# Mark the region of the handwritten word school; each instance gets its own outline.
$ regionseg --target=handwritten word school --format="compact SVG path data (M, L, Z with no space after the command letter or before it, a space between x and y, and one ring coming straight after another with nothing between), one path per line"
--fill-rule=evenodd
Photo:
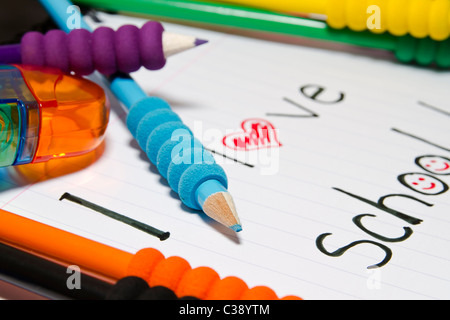
M450 159L446 157L438 155L422 155L415 158L415 163L419 168L428 173L418 172L412 172L400 174L397 179L402 185L422 196L437 196L447 192L449 188L447 184L435 176L441 176L450 175ZM324 246L324 240L332 233L325 233L318 236L316 240L316 247L323 253L332 257L339 257L344 254L351 248L361 244L368 244L376 246L384 250L385 256L383 260L366 268L371 269L378 268L384 266L389 262L393 255L392 251L385 243L404 242L413 235L413 230L408 226L403 227L404 233L401 237L391 238L385 236L379 232L372 231L365 227L363 223L363 218L376 218L376 214L365 213L354 216L352 220L356 227L379 241L365 240L361 240L355 241L330 253ZM389 198L402 198L414 201L419 205L423 205L430 208L434 205L418 198L407 194L389 194L382 196L376 201L371 200L339 188L333 188L333 189L369 205L384 212L392 215L402 220L411 225L419 225L423 220L392 208L384 203ZM428 141L420 139L422 141L428 143ZM430 143L429 144L436 146L436 144Z

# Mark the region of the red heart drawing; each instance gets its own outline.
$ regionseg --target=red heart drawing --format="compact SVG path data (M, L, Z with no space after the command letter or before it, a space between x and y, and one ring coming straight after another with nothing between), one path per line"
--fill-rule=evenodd
M222 141L225 146L234 150L243 151L248 151L267 148L279 147L283 145L278 141L277 129L268 121L263 119L253 118L244 120L241 124L242 131L229 134L224 137Z

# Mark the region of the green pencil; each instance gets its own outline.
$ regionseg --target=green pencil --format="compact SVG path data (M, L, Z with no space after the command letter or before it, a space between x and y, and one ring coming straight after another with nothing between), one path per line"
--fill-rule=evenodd
M429 38L417 39L409 35L398 37L393 36L388 33L376 34L367 31L357 32L346 29L335 30L331 28L323 21L308 19L257 9L234 5L191 0L74 0L75 3L87 5L97 8L117 11L123 13L143 14L154 19L170 19L181 22L193 22L213 26L222 26L311 38L319 40L338 42L369 48L385 50L393 52L399 61L406 63L415 62L421 65L430 65L434 63L439 67L444 68L450 67L450 39L443 41L435 41Z

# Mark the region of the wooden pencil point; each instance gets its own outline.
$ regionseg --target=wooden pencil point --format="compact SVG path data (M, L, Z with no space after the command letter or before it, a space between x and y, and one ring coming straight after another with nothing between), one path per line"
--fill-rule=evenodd
M203 206L203 210L208 216L226 226L232 229L237 232L241 231L242 227L236 210L234 202L231 196L228 192L218 192L209 196L205 201Z
M169 32L164 32L162 38L163 46L164 50L164 54L166 58L176 54L207 43L207 40L199 39L193 36L181 35Z

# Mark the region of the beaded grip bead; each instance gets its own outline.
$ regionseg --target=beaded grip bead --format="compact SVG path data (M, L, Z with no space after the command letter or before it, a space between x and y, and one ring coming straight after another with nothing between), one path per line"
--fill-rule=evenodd
M26 33L22 38L20 44L22 63L32 65L53 67L61 70L66 73L72 71L79 75L89 75L96 70L105 75L111 75L117 72L130 73L136 71L142 66L150 70L158 70L165 66L166 60L163 49L162 36L164 29L160 22L149 21L140 28L133 25L123 25L115 31L108 27L100 27L91 32L85 29L76 29L67 34L61 30L51 30L44 34L34 31Z
M301 300L301 298L293 295L286 296L280 299L272 289L266 286L256 286L251 288L241 279L233 276L229 276L221 279L214 269L207 267L202 267L192 268L186 260L177 256L173 256L166 258L159 250L151 248L146 248L138 251L132 258L128 266L127 276L134 276L144 279L150 287L162 286L171 290L175 293L177 297L192 297L203 300Z
M413 37L409 35L407 35L398 38L396 49L394 51L396 58L403 63L408 63L415 62L420 65L427 66L434 63L441 68L450 68L450 38L444 41L435 41L428 37L427 38L419 39Z
M215 162L211 153L203 148L202 144L195 138L190 130L172 110L168 103L158 97L147 97L132 106L127 117L127 127L146 153L149 159L157 168L161 175L168 180L170 186L179 196L181 200L187 207L197 210L202 210L196 199L196 191L200 184L208 180L218 180L227 189L228 181L224 170Z
M375 5L379 8L380 16L380 28L370 29L375 33L382 33L387 31L396 36L402 36L409 34L417 38L423 38L428 36L435 40L440 41L447 39L450 34L450 2L447 0L374 0L367 1L361 0L332 0L328 2L326 9L327 22L330 27L339 29L347 27L354 31L361 31L367 29L367 22L370 12L371 6Z

